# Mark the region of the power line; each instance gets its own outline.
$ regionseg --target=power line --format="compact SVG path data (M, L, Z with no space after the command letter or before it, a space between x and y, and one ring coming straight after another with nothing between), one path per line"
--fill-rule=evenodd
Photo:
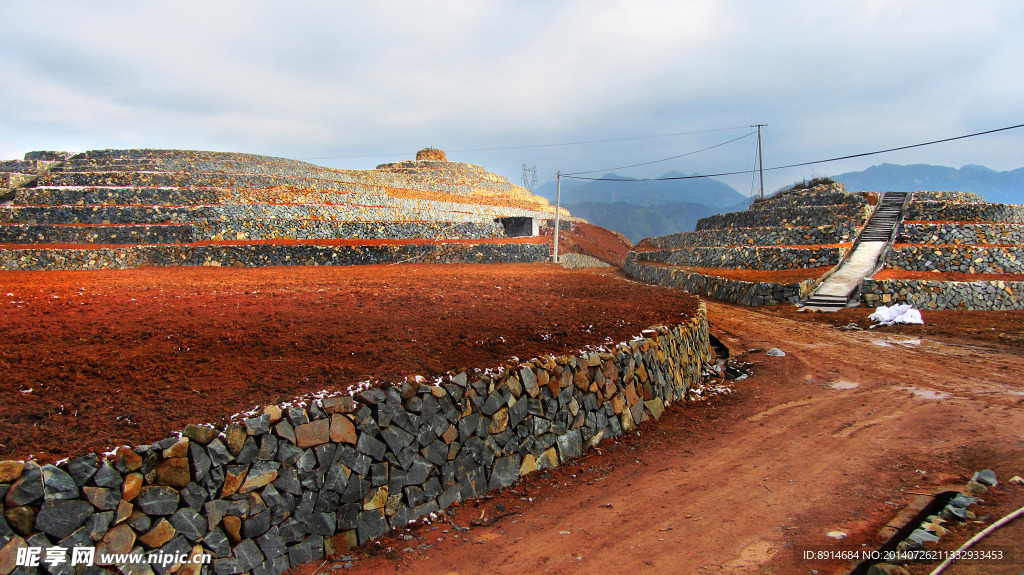
M766 171L777 170L824 163L867 156L920 147L984 135L1021 128L1024 124L1016 125L959 136L915 144L891 148L870 152L861 153L820 160L765 168ZM563 176L575 179L597 181L658 181L692 179L754 173L757 170L743 170L731 172L661 178L618 179L614 178L591 178L562 174Z
M605 172L653 164L688 156L722 146L749 137L756 132L751 132L740 137L721 143L701 149L662 159L624 166L577 172L569 174L561 174L565 177L572 177L572 175L600 172Z
M524 149L553 147L629 141L671 137L734 130L744 128L744 126L731 127L655 135L582 141L529 145L484 148L453 150L447 150L446 153L459 153ZM416 152L403 152L401 153L390 153L344 156L318 157L299 158L300 161L334 159L349 159L400 156L410 156Z

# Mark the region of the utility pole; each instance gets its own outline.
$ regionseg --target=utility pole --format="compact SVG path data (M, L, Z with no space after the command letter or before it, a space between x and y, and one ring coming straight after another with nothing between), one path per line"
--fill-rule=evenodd
M559 261L559 242L560 220L560 196L561 176L561 172L557 171L556 194L556 212L554 236L554 251L553 262L557 264Z
M763 160L761 138L761 127L767 126L764 124L757 124L750 127L757 127L757 152L759 165L760 185L760 198L764 200L763 164Z

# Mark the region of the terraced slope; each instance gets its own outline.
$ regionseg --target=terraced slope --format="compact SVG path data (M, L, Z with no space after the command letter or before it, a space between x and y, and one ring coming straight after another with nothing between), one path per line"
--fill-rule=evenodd
M811 187L787 190L765 200L756 202L746 211L712 216L699 221L695 231L645 239L628 257L625 267L628 274L643 281L682 288L698 294L749 305L769 305L782 302L797 302L807 295L815 280L839 263L870 216L872 195L848 193L841 184L830 182Z
M552 218L555 209L544 199L474 165L435 160L425 160L381 165L375 171L336 170L293 160L246 154L169 150L100 150L74 155L40 152L27 154L25 160L0 162L0 201L0 269L78 269L134 267L140 265L239 265L380 263L394 261L540 261L548 258L547 247L537 238L509 238L498 218Z
M863 301L870 306L886 305L891 302L912 304L921 309L1024 309L1024 300L1020 295L1024 290L1024 205L986 203L979 195L960 192L914 192L895 243L885 258L884 267L862 286Z

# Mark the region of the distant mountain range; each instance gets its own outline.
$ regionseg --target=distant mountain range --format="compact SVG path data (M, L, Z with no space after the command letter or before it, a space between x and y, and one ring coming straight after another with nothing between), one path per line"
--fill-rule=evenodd
M727 184L711 178L679 179L665 179L687 177L678 171L671 171L662 175L659 180L638 180L609 173L596 180L579 180L566 177L562 178L561 200L563 204L576 204L584 202L592 202L609 204L622 203L637 206L649 206L680 203L698 204L713 207L730 207L749 200ZM552 180L537 188L534 193L555 202L556 190L556 181Z
M745 210L751 201L726 183L710 178L667 180L685 175L673 170L661 176L662 180L636 180L609 173L596 180L562 179L561 202L574 216L582 217L595 224L621 233L635 243L643 238L693 230L698 219L715 214ZM933 165L906 165L880 164L859 172L850 172L831 177L845 185L849 191L908 191L931 190L975 192L990 202L1007 203L1024 203L1024 168L1000 173L983 166L966 165L959 169ZM552 180L535 189L534 193L555 202L556 181Z
M1024 203L1024 168L1001 172L977 165L966 165L959 169L949 167L923 164L907 165L881 164L859 172L850 172L833 176L834 180L845 184L849 191L871 191L882 192L889 191L908 192L924 190L973 192L980 195L990 202L1001 203Z

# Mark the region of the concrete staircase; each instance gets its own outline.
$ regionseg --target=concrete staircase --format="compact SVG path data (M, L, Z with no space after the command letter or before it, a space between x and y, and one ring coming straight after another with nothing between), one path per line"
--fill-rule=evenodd
M874 270L880 258L883 254L898 224L907 193L901 192L888 192L883 195L878 206L859 236L851 252L836 271L829 276L811 295L803 305L804 309L827 311L835 311L847 307L850 297L860 285L861 281Z

